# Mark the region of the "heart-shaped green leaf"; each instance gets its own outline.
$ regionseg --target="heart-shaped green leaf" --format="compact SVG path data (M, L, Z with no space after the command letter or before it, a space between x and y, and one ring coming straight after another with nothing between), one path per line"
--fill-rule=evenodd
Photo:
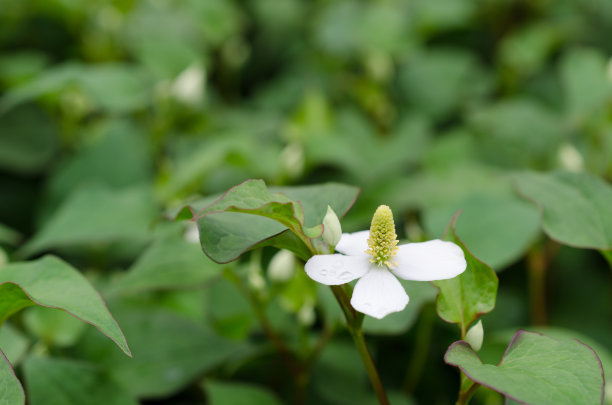
M446 363L460 368L471 380L491 388L514 400L534 405L583 404L602 404L604 383L601 362L593 350L584 344L576 340L559 341L537 333L518 331L509 345L499 365L484 364L470 346L464 341L455 342L449 348L444 357Z
M127 354L131 356L126 340L120 328L108 310L101 296L79 272L63 261L53 256L46 256L35 261L11 263L0 270L0 323L14 313L26 307L33 305L61 309L82 320L93 325L113 341Z
M25 394L21 385L21 384L15 375L10 363L2 351L0 349L0 405L12 405L25 404Z
M545 174L541 173L525 172L516 176L515 181L518 193L522 196L538 205L541 210L541 219L544 230L552 239L571 246L604 250L612 250L612 187L600 178L586 173L555 172Z
M282 234L287 230L304 234L311 238L319 236L323 230L319 225L325 216L328 204L340 217L351 207L359 192L358 188L346 185L330 183L321 185L268 189L262 180L249 180L232 188L216 201L197 213L193 213L193 218L197 220L200 232L200 242L205 253L216 262L225 263L236 259L247 250L266 245L286 248L303 257L307 254L301 241L289 232ZM178 216L184 219L185 209Z
M25 375L29 403L35 405L137 405L137 401L127 393L123 387L109 377L101 368L87 362L66 359L34 357L28 357L24 363L23 369Z
M443 239L454 242L462 248L467 264L466 270L458 276L451 279L434 281L433 285L440 289L436 302L437 313L445 321L459 324L463 336L470 324L483 314L492 311L495 305L498 283L497 275L490 267L473 256L456 234L454 227L455 217Z

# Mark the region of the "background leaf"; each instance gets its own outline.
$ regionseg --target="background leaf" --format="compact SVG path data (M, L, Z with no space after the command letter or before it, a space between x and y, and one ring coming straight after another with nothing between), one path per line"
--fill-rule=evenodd
M155 209L150 193L146 188L138 187L115 191L100 186L87 186L76 189L55 213L51 217L33 238L28 241L21 251L22 255L32 255L48 249L129 241L135 243L142 243L149 239L149 229L154 218Z
M525 202L512 195L503 195L497 196L472 194L468 198L458 201L451 205L430 208L425 211L424 223L429 234L435 236L442 234L446 225L456 212L462 211L455 224L455 232L461 239L474 255L497 271L501 270L524 255L539 234L539 220L537 210Z
M200 285L221 273L221 267L202 254L199 244L185 240L184 235L173 234L158 238L152 243L133 264L115 288L122 291L142 291L160 289L185 288L193 288Z
M128 394L118 383L114 381L98 367L81 361L55 358L29 357L24 364L24 369L29 403L35 405L138 405L137 401Z
M61 309L86 322L92 324L119 346L125 354L131 355L124 336L117 323L113 318L99 294L80 273L61 260L50 255L34 261L19 263L11 263L0 270L0 319L5 320L8 316L25 307L35 305Z
M551 238L567 245L605 250L612 250L612 209L610 205L612 198L612 187L604 181L592 175L585 173L558 172L545 174L527 172L517 175L515 179L518 193L525 198L535 203L540 207L542 225L545 231Z
M203 386L208 394L211 405L223 405L227 404L244 405L280 405L281 403L272 392L264 388L251 384L222 382L209 380L204 382Z
M0 397L0 404L5 405L14 405L25 404L25 393L10 364L4 353L0 349L0 391L2 394Z
M77 348L78 353L84 358L99 365L118 381L133 395L139 397L149 397L168 396L187 385L198 375L212 368L223 364L236 355L240 345L217 336L207 327L164 310L149 307L140 309L126 304L111 306L115 315L124 327L125 334L131 345L134 355L132 360L119 355L111 346L94 334L88 332Z

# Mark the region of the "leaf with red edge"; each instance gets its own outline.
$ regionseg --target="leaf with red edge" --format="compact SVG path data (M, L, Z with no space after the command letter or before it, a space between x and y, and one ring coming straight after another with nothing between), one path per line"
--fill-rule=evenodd
M12 368L10 363L2 351L0 349L0 405L14 405L25 404L25 394L23 389Z
M322 234L321 224L328 205L340 216L347 212L354 202L359 192L357 187L334 183L318 185L269 189L263 180L248 180L232 188L211 204L197 212L192 208L182 209L177 216L183 219L189 211L198 223L201 244L205 253L216 262L225 263L236 259L250 249L268 245L291 250L303 258L308 258L308 252L292 231L307 235L308 238L316 238Z
M459 367L471 380L499 392L509 398L525 404L544 405L575 404L594 405L603 403L604 383L602 364L596 353L588 346L577 340L558 340L536 333L519 330L515 335L507 348L501 361L497 366L483 363L468 343L461 341L453 343L446 352L444 359L447 364Z

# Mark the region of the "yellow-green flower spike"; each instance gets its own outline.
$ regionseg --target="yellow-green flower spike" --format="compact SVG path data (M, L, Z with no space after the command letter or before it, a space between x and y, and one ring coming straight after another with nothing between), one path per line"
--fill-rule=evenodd
M392 259L396 254L398 249L396 245L398 243L392 211L387 205L381 205L376 210L372 219L369 238L367 242L369 247L365 252L373 257L369 260L379 266L386 266L397 265Z

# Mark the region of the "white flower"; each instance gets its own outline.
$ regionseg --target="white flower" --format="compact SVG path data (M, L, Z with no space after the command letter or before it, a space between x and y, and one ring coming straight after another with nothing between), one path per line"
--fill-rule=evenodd
M411 243L398 246L392 214L389 206L381 205L374 214L370 230L343 235L335 249L344 254L316 255L310 258L304 268L309 277L318 282L328 285L339 285L358 279L350 303L356 310L376 318L380 319L391 313L400 311L407 305L409 298L397 277L407 280L428 281L452 278L462 273L467 266L462 249L454 243L436 239L420 243Z

